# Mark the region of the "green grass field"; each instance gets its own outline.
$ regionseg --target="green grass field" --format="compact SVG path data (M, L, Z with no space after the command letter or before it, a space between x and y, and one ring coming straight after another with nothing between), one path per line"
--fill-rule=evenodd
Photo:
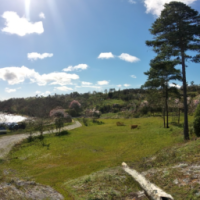
M70 131L69 135L57 137L54 135L46 135L44 141L48 147L42 145L41 141L37 140L31 143L23 142L22 144L16 145L9 155L7 161L1 161L0 170L9 169L13 170L9 175L26 179L32 179L37 182L51 186L64 195L65 199L71 199L69 188L64 185L65 182L108 168L120 166L123 161L128 162L135 162L152 155L167 147L183 142L182 128L171 125L169 129L163 129L163 120L159 117L151 117L147 118L127 119L99 119L105 123L101 125L86 126ZM138 128L130 130L130 124L136 124L140 126ZM123 122L126 126L116 126L117 121ZM190 121L192 121L192 117L189 117Z

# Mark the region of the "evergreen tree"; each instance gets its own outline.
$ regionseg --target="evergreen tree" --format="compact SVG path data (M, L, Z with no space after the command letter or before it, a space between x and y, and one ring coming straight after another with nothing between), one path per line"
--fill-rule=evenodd
M162 96L164 99L164 113L163 117L164 121L164 127L169 128L168 123L168 104L169 92L179 93L178 92L176 87L169 87L169 82L173 80L182 80L181 74L180 70L175 69L176 61L163 60L159 59L162 57L159 55L153 60L152 60L150 64L151 66L150 70L146 72L143 73L148 76L148 78L144 85L142 86L143 88L156 89L161 89L162 95ZM166 113L167 118L165 127L165 111Z
M187 55L186 52L188 53L188 50L195 51L199 52L200 46L200 38L199 40L200 32L200 16L197 11L188 6L183 3L174 1L164 5L165 9L161 12L161 16L154 22L150 31L155 37L155 39L151 41L146 41L146 45L155 47L153 48L158 49L164 45L162 44L167 44L173 47L173 50L170 52L175 56L179 54L178 59L180 56L180 60L182 67L183 85L184 107L184 139L189 141L188 124L188 118L187 111L188 113L187 102L187 94L186 75L185 66L186 68L185 62L189 59L194 62L200 62L200 54L193 56Z

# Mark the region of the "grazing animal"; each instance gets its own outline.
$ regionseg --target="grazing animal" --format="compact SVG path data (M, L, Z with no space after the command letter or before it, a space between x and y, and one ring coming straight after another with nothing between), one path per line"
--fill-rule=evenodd
M137 128L139 126L137 125L131 125L131 129Z

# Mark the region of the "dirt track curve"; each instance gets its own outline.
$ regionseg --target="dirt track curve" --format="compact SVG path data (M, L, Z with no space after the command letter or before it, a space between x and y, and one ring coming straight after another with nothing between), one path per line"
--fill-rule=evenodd
M4 158L9 152L15 144L29 137L29 134L25 133L24 134L14 135L0 137L0 158ZM81 122L75 121L75 123L71 125L63 127L62 130L71 130L82 126ZM35 136L39 135L39 132L35 132L37 133L33 133L33 136ZM44 131L43 134L49 134L51 133L48 131ZM52 133L58 132L57 131L55 128L54 130L50 132Z

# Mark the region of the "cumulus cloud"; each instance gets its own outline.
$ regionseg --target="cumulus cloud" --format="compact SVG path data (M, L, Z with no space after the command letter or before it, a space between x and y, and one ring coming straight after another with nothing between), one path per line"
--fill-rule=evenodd
M37 96L39 94L42 92L40 91L37 91L35 92Z
M7 26L2 29L2 32L4 32L12 34L16 34L20 36L25 36L25 35L34 33L41 34L44 32L43 23L41 22L42 21L33 23L29 21L29 20L24 17L20 18L16 12L8 11L7 11L3 13L2 18L4 18L6 21L5 26Z
M48 84L53 85L62 85L60 86L66 85L70 85L73 83L70 81L74 80L79 79L79 76L75 74L69 74L62 72L54 72L47 74L40 74L33 69L30 69L24 66L20 67L9 67L1 68L0 71L0 79L1 79L8 82L9 85L13 85L18 84L23 82L27 79L30 80L31 83L36 83L40 86L43 86Z
M122 53L119 57L121 60L125 60L124 61L133 63L134 62L140 61L140 59L134 56L130 55L126 53Z
M98 59L107 59L114 58L114 54L113 56L112 52L109 52L105 53L100 53L100 56L99 54Z
M109 81L104 80L102 81L98 81L97 84L100 85L108 85L109 83Z
M173 83L169 83L170 88L171 87L174 87L181 88L181 86L177 84Z
M57 87L53 88L61 91L66 91L64 92L68 91L72 91L74 89L64 86L60 86L62 87Z
M37 94L35 95L46 96L47 96L51 94L51 92L49 91L44 92L38 91L34 92Z
M122 85L117 85L117 87L122 87Z
M16 92L18 90L16 89L5 88L5 92L9 93Z
M132 0L127 1L131 4L136 4L136 1Z
M65 68L62 70L67 72L70 71L80 71L85 70L89 67L88 66L87 64L81 64L74 66L70 66L66 68Z
M125 87L129 87L131 85L129 84L124 84Z
M46 53L40 54L36 52L31 52L33 53L28 53L27 56L28 59L31 60L43 59L49 57L53 57L53 54L51 53Z
M39 16L41 19L45 19L45 15L42 11L39 15Z
M146 13L150 13L154 15L158 16L160 15L162 10L163 10L165 2L166 3L168 3L172 1L182 2L186 4L190 4L196 1L197 0L144 0L144 2L146 9Z
M88 86L93 84L89 82L84 82L83 80L82 85Z
M138 78L134 75L131 75L132 78Z

